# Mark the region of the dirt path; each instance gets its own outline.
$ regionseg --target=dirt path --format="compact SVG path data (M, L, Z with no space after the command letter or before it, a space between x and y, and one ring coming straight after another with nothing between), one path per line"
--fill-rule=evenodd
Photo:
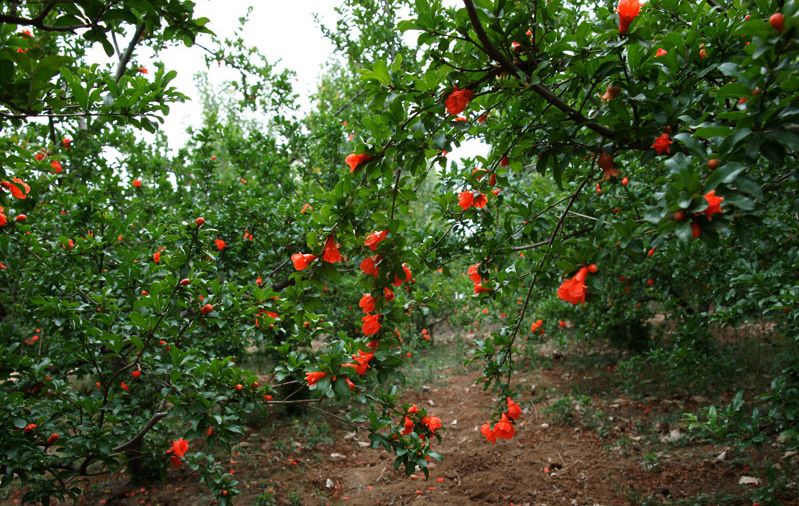
M569 386L563 385L564 369L555 369L517 375L515 380L522 391L547 390L553 395L547 402L539 392L519 400L525 408L514 440L488 444L477 429L486 420L493 404L492 396L473 384L480 374L473 373L442 377L437 388L408 394L407 401L425 406L444 421L446 429L444 440L436 449L445 456L445 461L431 466L430 479L426 480L421 473L408 477L392 468L393 457L384 452L363 448L367 443L342 429L335 432L336 443L315 449L315 458L274 477L277 484L302 484L301 504L403 505L407 504L464 505L534 505L603 506L641 504L643 498L654 498L647 504L673 503L681 498L741 492L736 483L740 470L731 463L716 460L721 449L713 447L679 447L661 455L661 462L649 469L642 467L643 448L634 442L632 451L621 452L611 449L611 443L620 437L643 440L634 430L648 424L659 425L647 410L625 399L595 400L613 435L604 440L580 423L565 425L552 424L533 401L546 403L561 395ZM734 500L726 504L748 504L752 502ZM717 504L712 500L700 504Z
M557 363L552 368L517 374L513 381L522 394L517 399L524 409L515 439L491 445L480 434L477 427L486 422L495 400L474 383L479 373L454 373L458 368L433 368L436 387L412 389L403 399L423 406L445 422L444 440L435 449L446 457L442 463L432 463L429 480L420 473L410 476L393 470L393 457L384 451L368 448L366 435L350 432L350 427L335 420L310 417L276 419L276 427L252 431L234 449L227 466L239 482L236 505L403 505L407 504L458 505L537 505L600 506L652 504L706 504L751 505L746 491L736 483L741 475L750 471L740 460L717 458L724 448L677 443L665 444L658 442L677 426L669 424L690 406L681 400L661 399L633 402L612 391L607 391L595 368L578 372ZM126 475L105 476L86 483L86 491L77 505L214 505L215 501L197 475L184 468L170 471L167 480L145 488L129 489ZM577 390L603 393L582 397L589 407L577 409L567 395ZM561 402L569 420L541 413L545 406ZM191 442L199 450L202 442Z
M591 505L595 504L610 505L626 503L618 499L620 469L608 461L598 437L590 432L550 426L534 409L526 408L516 438L491 445L478 433L478 427L485 422L492 405L492 397L473 384L477 373L451 377L439 388L435 388L426 394L411 396L411 400L425 405L445 421L447 432L438 450L446 456L443 462L432 467L430 480L424 481L422 474L408 478L391 470L392 458L385 454L357 452L367 460L346 466L325 467L333 481L340 485L340 498L347 497L352 504L409 504L413 503L449 505L482 504ZM428 400L435 402L429 407Z

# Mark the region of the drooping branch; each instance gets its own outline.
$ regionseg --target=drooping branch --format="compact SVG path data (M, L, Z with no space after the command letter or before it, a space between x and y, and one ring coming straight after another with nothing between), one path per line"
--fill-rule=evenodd
M568 202L552 232L550 238L544 243L547 247L544 255L537 264L534 271L521 309L507 346L506 345L507 352L500 366L507 360L508 366L507 380L505 388L510 389L513 366L512 357L514 343L519 331L531 299L533 291L544 265L547 261L554 250L553 246L556 238L562 229L566 217L579 196L592 177L601 147L605 139L603 138L600 142L594 155L590 170L578 187L569 197Z
M504 70L521 78L527 83L530 76L523 70L507 59L494 45L483 28L472 0L463 0L473 28L478 38L481 42L487 55L499 63ZM603 125L591 120L562 100L548 88L541 84L529 84L528 87L550 104L563 112L571 119L579 124L583 124L590 129L606 138L615 138L615 133Z

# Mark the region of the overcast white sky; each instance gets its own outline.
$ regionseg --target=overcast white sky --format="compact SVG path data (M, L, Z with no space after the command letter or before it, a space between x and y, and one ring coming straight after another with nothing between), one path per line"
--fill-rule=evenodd
M278 66L296 71L295 90L303 97L308 97L315 90L318 80L326 62L332 57L333 47L322 35L313 14L318 14L321 21L328 26L333 26L336 19L334 8L339 2L332 0L196 0L196 16L209 18L212 22L208 26L221 39L238 35L239 26L238 19L246 13L249 6L254 7L242 36L247 45L257 47L271 63L281 62ZM191 97L196 96L194 76L197 72L205 72L204 52L201 48L179 46L163 51L159 56L168 69L175 69L179 75L173 83L180 91ZM185 131L188 126L200 124L201 111L197 103L189 102L174 105L162 128L167 134L172 149L179 148L187 138ZM450 156L473 156L487 151L486 146L479 143L469 143ZM139 49L134 56L133 64L153 68L151 52ZM235 75L229 71L213 69L209 74L209 82L219 85ZM210 37L202 35L197 41L209 47ZM120 45L126 45L128 41L120 41ZM454 3L458 0L447 0Z

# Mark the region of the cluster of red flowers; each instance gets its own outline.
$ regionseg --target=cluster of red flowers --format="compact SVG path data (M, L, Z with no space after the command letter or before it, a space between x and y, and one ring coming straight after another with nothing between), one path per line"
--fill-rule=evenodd
M12 179L12 182L5 180L0 182L0 187L4 188L7 192L8 190L14 198L22 200L26 199L28 194L30 193L30 186L25 183L22 179L17 177Z
M414 430L416 424L411 416L419 414L419 408L414 404L408 408L404 417L403 424L403 429L400 433L403 435L410 435ZM439 417L426 415L421 418L420 422L431 434L435 434L437 430L443 427L443 423ZM420 439L424 439L424 434L419 434Z
M560 299L573 304L584 304L586 295L586 286L585 282L588 273L596 273L598 269L594 263L579 269L577 273L571 278L564 280L558 289L557 294Z
M534 333L538 332L541 335L543 335L545 331L544 332L543 325L543 320L539 319L531 325L531 332Z
M485 437L488 442L495 443L497 439L506 439L510 440L515 434L515 428L513 421L519 418L522 412L520 406L513 401L511 397L507 397L507 411L502 414L500 420L493 427L488 423L483 424L480 429L481 434Z
M458 205L465 211L473 207L480 209L484 208L487 204L487 195L478 192L468 191L463 191L458 194Z
M323 249L322 260L328 263L336 263L341 262L344 260L340 253L340 245L336 241L334 232L327 237ZM298 253L291 255L291 260L296 270L301 271L307 268L317 257L312 254Z
M357 355L353 355L352 357L355 363L346 363L341 366L346 367L353 368L357 374L362 376L366 374L366 372L369 367L369 363L374 357L374 352L364 352L363 350L359 350Z
M474 294L478 294L491 291L491 289L484 286L483 284L484 280L482 278L479 273L479 263L470 266L467 271L468 278L473 282L473 288Z

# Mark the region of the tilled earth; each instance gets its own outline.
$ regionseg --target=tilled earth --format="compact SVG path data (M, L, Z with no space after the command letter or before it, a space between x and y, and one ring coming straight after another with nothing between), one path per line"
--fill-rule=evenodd
M743 461L754 462L759 457L733 458L733 449L689 443L680 431L679 414L707 403L708 399L648 399L634 402L620 395L592 396L580 402L560 401L560 412L552 405L580 383L598 381L599 376L580 376L556 363L551 368L518 375L515 380L519 390L527 393L517 398L524 408L515 439L488 444L477 430L486 421L495 400L474 383L479 374L441 371L436 385L408 392L405 400L422 405L445 422L446 432L437 450L446 457L442 463L432 463L429 480L421 472L409 477L392 469L393 458L384 451L367 448L366 436L333 419L326 421L294 420L270 431L253 431L235 449L229 464L242 492L235 504L248 505L269 504L263 497L273 496L277 504L333 505L338 504L375 505L433 504L438 505L542 505L719 504L751 505L751 485L738 485L742 475L758 475ZM78 505L117 505L216 504L197 476L185 470L171 470L168 480L143 488L128 488L124 474L86 483L88 489ZM788 497L786 504L799 504ZM782 465L797 465L795 459Z

